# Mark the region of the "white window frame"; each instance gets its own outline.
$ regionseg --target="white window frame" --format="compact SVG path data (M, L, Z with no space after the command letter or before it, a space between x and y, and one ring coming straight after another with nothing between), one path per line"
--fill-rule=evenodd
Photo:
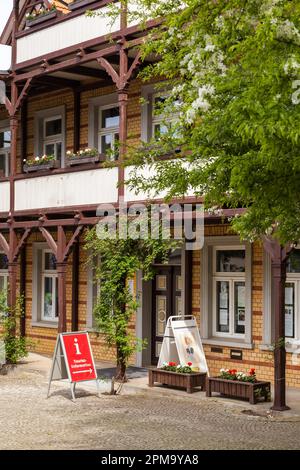
M9 175L9 162L10 158L11 146L7 147L0 148L0 155L4 155L5 167L4 177L8 177ZM0 133L3 133L11 130L9 126L6 122L1 124L1 121L0 123Z
M154 102L156 97L168 97L168 90L162 90L160 91L156 90L154 85L147 85L142 88L141 96L144 102L142 106L141 121L141 140L144 142L149 142L154 136L154 129L156 125L167 123L172 123L173 119L164 117L163 115L159 115L154 113Z
M102 148L102 137L110 135L111 137L112 135L112 149L114 152L114 148L116 140L115 134L119 134L120 128L120 126L110 127L105 128L101 127L102 119L102 112L106 110L114 108L118 108L119 112L119 122L120 120L120 115L119 104L117 103L112 103L103 106L99 106L98 113L99 113L98 118L98 148L100 153L105 154L105 152ZM116 161L119 158L115 158Z
M233 251L238 251L245 250L245 258L246 256L246 249L245 245L227 246L229 245L218 245L213 247L213 274L212 272L213 280L213 335L217 337L221 337L236 338L245 339L245 333L234 333L235 310L234 312L235 301L234 284L237 282L243 282L246 289L246 273L236 272L219 272L216 270L217 258L217 251L224 251L228 250ZM217 330L217 283L222 281L229 282L229 332L221 332Z
M87 296L87 323L86 325L89 330L95 330L95 319L94 315L95 301L95 293L97 298L100 292L101 284L100 280L95 281L95 271L96 267L100 262L100 256L95 256L93 266L90 262L88 265L87 280L88 287Z
M61 143L61 167L63 168L65 164L66 144L66 109L64 105L57 107L39 111L35 113L34 138L34 156L42 156L45 152L45 146L48 144L52 144ZM46 138L45 137L46 122L57 119L61 117L62 123L62 130L61 134L60 134ZM55 156L57 159L57 151L55 148Z
M56 279L58 279L57 270L45 270L45 255L48 254L54 255L50 249L43 249L42 252L42 261L41 284L42 291L41 300L41 320L43 321L58 322L58 312L55 311L56 302ZM45 316L44 312L45 290L45 282L46 278L52 278L52 317Z
M270 255L264 250L263 266L264 274L263 307L264 305L263 328L263 342L261 349L265 350L265 349L269 350L274 341L274 328L275 330L274 320L272 317L272 268ZM296 282L295 297L294 337L286 337L286 350L289 352L295 352L295 348L299 348L300 340L300 273L286 273L286 283L292 282Z
M7 290L8 284L8 269L0 269L0 278L1 276L4 280L4 290ZM6 254L2 251L0 251L0 255Z
M48 136L46 134L46 127L47 123L56 120L61 120L61 126L63 131L63 120L61 115L55 115L57 116L53 116L45 118L44 117L43 124L43 153L46 154L46 146L49 145L54 145L54 154L57 161L57 145L55 144L61 144L61 152L63 148L63 144L62 133L54 135ZM61 154L61 158L62 160L62 156Z
M292 337L286 336L286 341L291 343L300 341L300 273L288 273L287 271L286 276L286 283L293 283L295 287L294 292L294 337Z
M247 242L241 244L239 238L236 236L227 235L229 236L209 236L205 237L203 249L201 251L201 277L200 314L200 326L201 336L204 344L228 347L236 347L246 349L253 349L252 336L252 245ZM240 334L230 335L222 333L219 335L215 335L214 320L216 317L213 307L214 300L213 285L214 264L213 247L221 247L229 250L235 247L246 250L245 267L245 334L241 335ZM229 275L234 274L233 278L237 281L242 277L244 273L228 273Z
M163 114L159 114L155 113L155 99L158 98L167 98L167 94L166 93L162 93L156 92L158 93L153 93L151 96L151 104L150 108L151 116L151 138L155 138L155 126L159 126L167 124L172 122L172 118L166 118Z

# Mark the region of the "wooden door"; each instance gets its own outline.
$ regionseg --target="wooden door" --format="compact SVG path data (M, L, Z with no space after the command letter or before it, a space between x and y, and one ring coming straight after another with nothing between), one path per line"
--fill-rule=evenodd
M163 267L157 267L153 283L152 321L152 332L151 351L152 363L157 364L167 321L170 316L182 314L182 289L181 266L165 266Z

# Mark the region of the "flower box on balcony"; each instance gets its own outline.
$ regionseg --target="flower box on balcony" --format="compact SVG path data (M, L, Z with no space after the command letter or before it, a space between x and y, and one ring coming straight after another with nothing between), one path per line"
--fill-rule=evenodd
M206 391L206 395L211 398L212 392L216 392L221 394L225 396L244 399L248 399L251 404L256 404L262 396L266 401L271 401L270 382L264 381L247 382L245 381L224 379L219 377L208 377L207 380Z
M164 385L168 385L172 387L178 387L185 388L188 393L192 393L196 387L201 387L201 391L205 391L206 387L206 378L207 374L202 372L181 373L169 371L157 368L149 368L149 387L153 387L156 381L157 382Z
M26 19L26 27L31 27L41 23L46 22L57 17L58 16L58 12L57 10L53 10L46 13L35 16L36 17Z
M68 5L68 8L72 11L77 9L81 7L86 7L93 3L95 3L95 0L76 0L74 1Z
M34 172L45 171L58 168L59 166L59 162L55 160L51 160L53 161L50 161L38 164L26 164L26 162L23 166L23 171L26 173L30 173Z
M100 162L105 161L105 155L99 154L100 155L92 156L82 156L66 157L66 167L70 167L83 164L93 163L95 164Z

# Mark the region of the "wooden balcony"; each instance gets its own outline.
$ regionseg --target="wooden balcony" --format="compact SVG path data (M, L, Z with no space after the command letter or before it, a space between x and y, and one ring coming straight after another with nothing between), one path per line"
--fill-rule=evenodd
M39 57L44 58L48 55L63 50L65 50L77 44L79 48L84 43L110 34L120 30L120 16L112 24L109 16L105 14L107 7L103 6L104 7L95 9L95 17L87 17L85 13L86 7L79 11L75 11L46 22L47 23L31 28L27 29L17 34L17 64L26 63Z
M116 203L118 198L118 191L117 187L118 177L118 167L108 169L100 168L83 171L64 172L50 175L35 175L28 177L23 177L15 181L15 212L31 211L43 209L68 208L74 208L86 206L96 206L102 203ZM5 200L5 204L1 201L1 211L5 210L9 203L9 183L0 183L0 192L3 184L7 184L8 186L2 189L8 193Z

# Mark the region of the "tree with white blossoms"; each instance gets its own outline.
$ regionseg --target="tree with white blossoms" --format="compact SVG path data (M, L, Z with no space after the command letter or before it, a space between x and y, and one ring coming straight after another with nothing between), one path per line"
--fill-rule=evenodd
M280 259L280 268L275 275L276 263L272 263L273 277L277 276L275 310L275 394L274 409L285 409L285 371L284 296L286 255L300 236L300 2L295 0L180 0L135 0L127 4L136 19L146 21L151 18L162 18L141 47L143 57L158 57L158 61L145 66L140 74L144 81L165 79L163 85L168 95L158 112L165 115L167 132L160 136L159 144L143 144L131 154L136 166L127 183L137 191L159 192L165 190L168 198L184 195L193 188L196 195L205 197L205 208L221 212L225 208L245 208L244 212L231 221L233 227L243 240L268 240L270 251ZM183 158L169 160L157 158L170 153L180 147ZM143 166L149 165L151 177L144 177Z
M274 234L283 245L300 239L300 60L300 2L285 0L185 0L134 0L133 15L142 19L163 17L161 24L151 32L142 48L143 57L156 54L160 60L144 68L140 75L144 81L155 78L167 77L168 98L162 105L169 131L160 138L160 145L144 146L134 152L134 159L138 165L127 183L137 190L161 191L166 188L168 198L185 194L192 187L197 195L204 195L207 209L225 207L247 207L246 212L231 222L243 239L254 240L266 234ZM182 159L167 161L155 158L180 146L189 166ZM151 178L143 176L140 164L154 168ZM169 119L172 115L173 121L170 126Z

